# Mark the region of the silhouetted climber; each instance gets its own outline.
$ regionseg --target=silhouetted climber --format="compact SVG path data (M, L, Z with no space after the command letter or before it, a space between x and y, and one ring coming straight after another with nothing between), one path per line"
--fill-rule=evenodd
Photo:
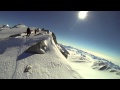
M35 35L37 31L37 30L38 29L33 30L35 31Z
M27 36L29 37L31 33L31 31L29 27L27 29Z

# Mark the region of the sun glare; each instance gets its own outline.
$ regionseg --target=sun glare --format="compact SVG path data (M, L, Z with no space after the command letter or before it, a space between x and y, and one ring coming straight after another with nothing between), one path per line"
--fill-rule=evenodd
M85 19L87 15L88 11L79 11L78 15L79 19Z

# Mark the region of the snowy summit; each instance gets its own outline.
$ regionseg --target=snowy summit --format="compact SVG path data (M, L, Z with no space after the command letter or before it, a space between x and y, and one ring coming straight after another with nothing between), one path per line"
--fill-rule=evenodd
M48 33L44 30L36 33L31 33L30 37L27 37L26 31L27 29L26 27L22 28L15 28L3 31L4 30L0 31L0 53L0 78L3 79L65 79L71 79L82 78L77 72L72 69L68 63L68 61L64 55L63 55L55 42L55 39L54 34Z
M3 79L89 79L93 78L94 79L98 78L105 79L107 78L111 79L118 78L120 79L120 69L118 65L113 64L113 63L101 58L101 59L96 57L91 54L88 53L81 50L79 50L69 46L65 46L61 44L57 41L57 36L52 32L48 30L43 29L37 30L35 33L36 28L29 28L31 29L31 33L29 37L27 35L27 26L20 24L14 26L14 28L10 28L6 30L1 30L0 33L0 78Z
M27 27L27 26L21 23L22 24L15 25L14 28L18 28Z

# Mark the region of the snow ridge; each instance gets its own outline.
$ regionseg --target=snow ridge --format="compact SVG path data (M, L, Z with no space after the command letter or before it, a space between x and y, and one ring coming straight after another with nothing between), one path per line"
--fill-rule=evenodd
M46 33L46 31L40 31L36 34L33 32L29 38L26 36L26 32L25 32L27 28L23 28L23 27L21 28L14 28L3 31L4 30L0 31L0 38L2 38L2 40L0 40L0 47L3 47L1 48L0 49L0 78L5 79L44 79L74 79L79 78L79 79L83 78L69 65L69 63L62 53L61 54L60 50L57 45L54 39L56 39L54 36L53 38L51 33ZM47 47L46 50L47 51L43 54L27 53L26 50L32 46L36 44L41 41L45 41L44 42ZM30 69L26 71L26 67Z

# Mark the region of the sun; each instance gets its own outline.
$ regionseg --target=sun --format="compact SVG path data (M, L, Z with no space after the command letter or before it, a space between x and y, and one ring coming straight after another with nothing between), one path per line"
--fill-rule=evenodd
M79 11L78 15L79 19L85 19L87 15L88 11Z

